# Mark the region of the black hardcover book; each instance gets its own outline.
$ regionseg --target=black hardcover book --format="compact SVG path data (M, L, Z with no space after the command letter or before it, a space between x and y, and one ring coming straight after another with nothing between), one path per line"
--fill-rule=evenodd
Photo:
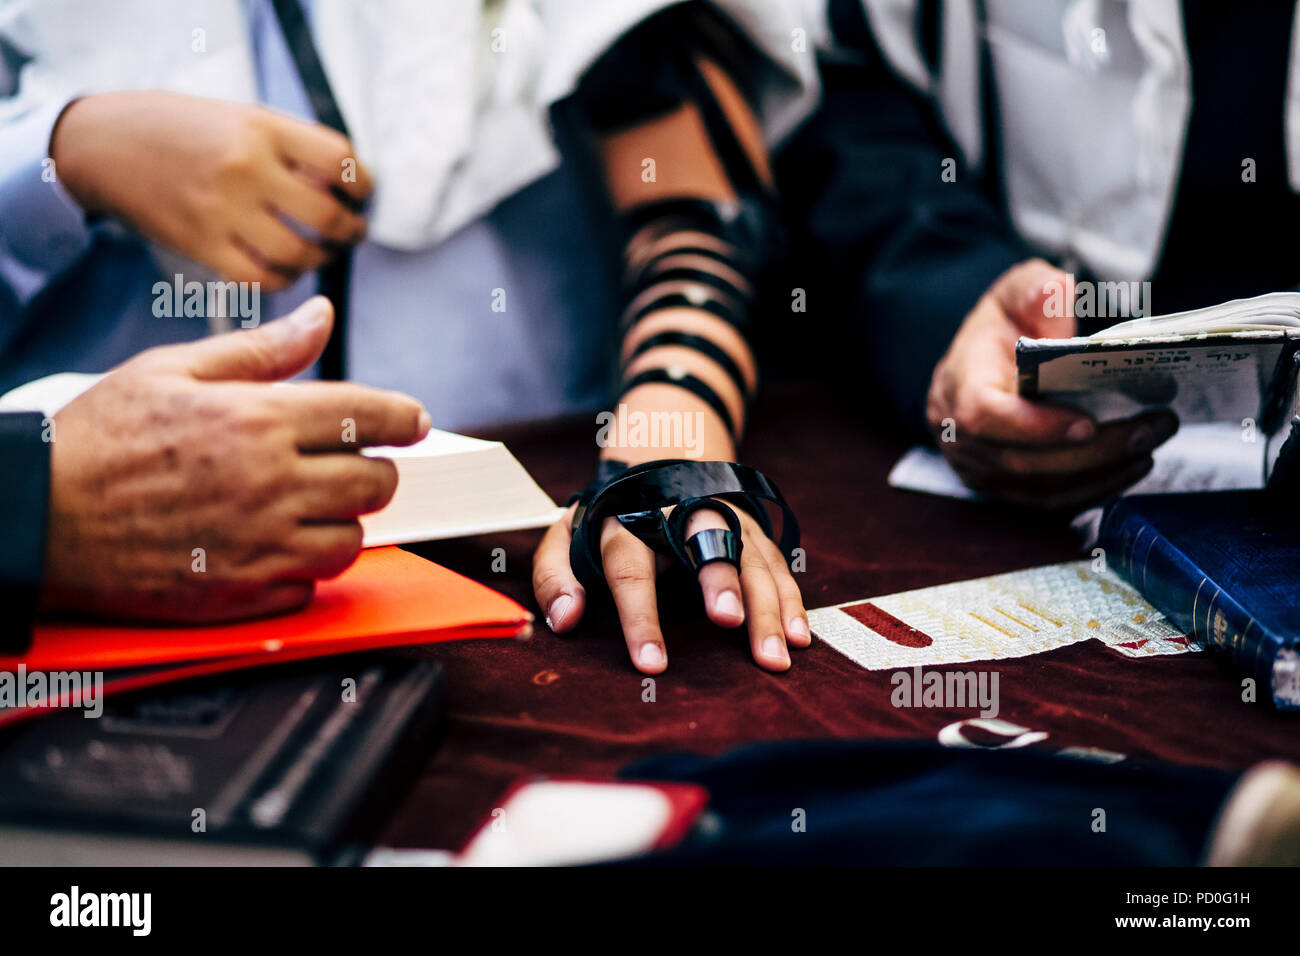
M408 659L342 658L175 685L109 699L99 719L87 719L78 711L44 716L15 728L0 741L0 865L302 865L355 863L364 851L365 818L382 806L430 754L444 701L440 666Z

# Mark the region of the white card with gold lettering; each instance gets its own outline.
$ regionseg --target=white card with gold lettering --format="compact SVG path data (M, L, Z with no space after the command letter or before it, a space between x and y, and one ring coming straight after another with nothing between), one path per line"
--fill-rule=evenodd
M1001 574L817 609L808 613L813 634L866 669L876 670L1022 657L1095 638L1122 655L1139 658L1201 650L1202 646L1189 639L1118 576L1083 560Z

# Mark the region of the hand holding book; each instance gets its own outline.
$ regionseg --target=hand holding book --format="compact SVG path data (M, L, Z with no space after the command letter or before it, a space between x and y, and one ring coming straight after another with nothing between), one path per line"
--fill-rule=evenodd
M1152 409L1171 409L1183 424L1223 423L1238 428L1241 442L1259 449L1260 476L1268 478L1284 457L1284 444L1295 429L1290 427L1300 413L1296 358L1300 353L1300 294L1281 292L1226 302L1210 307L1162 316L1145 316L1111 326L1087 337L1022 338L1015 344L1020 394L1027 399L1048 401L1085 410L1099 421L1107 422Z
M1029 507L1075 510L1109 497L1141 479L1152 467L1151 452L1177 431L1178 419L1166 411L1145 412L1126 419L1099 424L1092 416L1075 408L1032 400L1017 392L1016 344L1022 337L1045 338L1072 336L1076 331L1071 277L1041 260L1030 260L1012 268L995 282L968 315L932 376L926 418L943 454L970 487L994 497ZM1064 300L1065 309L1049 308L1052 302ZM1053 289L1063 289L1067 294L1053 296Z

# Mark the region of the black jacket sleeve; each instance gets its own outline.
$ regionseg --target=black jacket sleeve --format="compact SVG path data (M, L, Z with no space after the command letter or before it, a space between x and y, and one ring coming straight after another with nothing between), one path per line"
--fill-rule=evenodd
M801 263L829 299L837 327L826 332L843 342L857 367L852 379L869 392L870 401L892 412L901 428L914 437L924 427L925 398L931 374L967 312L1002 271L1035 254L1016 234L989 178L964 167L961 152L942 125L932 101L894 74L872 39L859 2L831 3L837 47L818 62L824 86L824 104L779 160L780 185L799 233ZM946 160L953 160L955 177L943 177Z
M38 412L0 413L0 524L4 545L0 550L0 654L22 653L28 645L38 602L44 564L50 488L50 444L45 440L44 417Z

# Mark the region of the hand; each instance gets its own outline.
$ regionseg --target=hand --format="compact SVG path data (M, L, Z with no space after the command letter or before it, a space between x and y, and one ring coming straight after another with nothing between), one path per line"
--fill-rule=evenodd
M354 162L355 177L343 177L346 162L355 156L348 140L327 127L290 118L260 107L154 91L91 95L68 105L52 134L50 153L60 180L86 210L119 217L148 238L212 268L228 281L259 283L264 292L285 288L302 273L318 268L332 253L327 243L355 243L365 235L365 221L330 192L337 187L358 203L371 193L371 178L365 168ZM316 235L303 237L287 220L292 220Z
M800 592L777 546L763 532L755 520L740 508L734 508L742 526L741 570L717 561L700 568L698 578L709 620L722 627L735 628L747 622L753 660L769 671L783 671L792 666L787 646L804 647L811 645L811 636ZM667 669L667 655L657 613L656 553L614 519L609 517L602 528L601 555L603 570L614 599L632 662L642 673L657 674ZM577 627L585 610L586 594L569 565L573 507L546 532L534 558L533 583L537 601L546 612L548 626L559 635ZM707 528L727 528L721 516L703 509L689 517L684 531L686 539Z
M949 462L971 488L1022 506L1078 510L1121 491L1144 477L1152 468L1152 451L1176 432L1179 419L1170 411L1147 412L1128 420L1100 424L1076 409L1027 401L1018 395L1015 347L1018 337L1068 337L1076 334L1072 278L1041 260L1031 260L1015 266L998 279L967 316L933 374L927 403L927 420ZM1063 300L1071 306L1063 315L1050 315L1049 300ZM1065 295L1052 296L1053 287Z
M328 300L316 296L285 319L189 344L152 349L127 362L61 410L54 418L49 525L42 606L47 611L198 623L261 615L295 608L310 600L314 580L340 574L357 556L363 537L357 516L383 508L397 488L393 462L359 455L361 446L414 443L429 430L429 416L415 399L346 383L300 383L277 387L265 383L294 374L314 362L328 337L333 320ZM355 436L347 433L345 419L355 423Z

